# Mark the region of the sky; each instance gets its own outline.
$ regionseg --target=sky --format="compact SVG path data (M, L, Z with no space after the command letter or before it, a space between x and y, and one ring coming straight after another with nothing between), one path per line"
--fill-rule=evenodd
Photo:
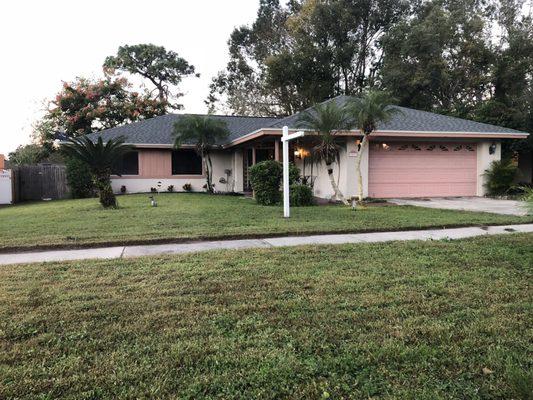
M228 60L227 40L235 27L253 22L256 16L259 0L91 0L3 0L0 4L0 42L2 54L0 62L0 106L2 121L0 132L0 153L7 154L19 145L30 142L31 126L41 115L47 99L52 98L61 88L62 81L71 81L78 76L97 78L102 76L101 66L106 56L115 54L120 45L128 44L153 43L174 51L195 66L201 78L185 78L180 88L185 95L179 100L185 107L184 112L199 113L206 112L205 100L211 78L224 68Z

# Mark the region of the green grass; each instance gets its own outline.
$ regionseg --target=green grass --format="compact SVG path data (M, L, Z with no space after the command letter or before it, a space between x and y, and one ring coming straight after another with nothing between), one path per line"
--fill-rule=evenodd
M0 268L0 398L39 399L213 398L272 399L284 398L425 399L528 399L533 392L532 356L532 298L533 234L515 234L455 241L391 243L213 252L175 257L7 266Z
M533 217L522 217L410 207L372 207L356 212L347 207L329 206L293 208L291 220L282 219L282 207L267 207L258 205L251 199L241 197L213 196L202 194L163 194L158 197L159 207L155 208L149 207L148 195L132 195L119 197L120 209L102 210L96 199L71 200L25 204L0 209L0 249L20 247L70 246L93 244L124 244L130 242L181 240L188 239L235 237L243 237L249 235L300 234L317 232L370 231L485 224L514 223L533 221Z

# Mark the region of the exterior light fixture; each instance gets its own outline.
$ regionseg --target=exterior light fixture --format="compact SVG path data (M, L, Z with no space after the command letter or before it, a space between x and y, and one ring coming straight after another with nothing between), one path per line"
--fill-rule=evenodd
M491 155L495 154L497 147L496 143L493 142L489 147L489 154Z
M382 145L383 149L388 150L390 147L388 144L384 143L382 143Z

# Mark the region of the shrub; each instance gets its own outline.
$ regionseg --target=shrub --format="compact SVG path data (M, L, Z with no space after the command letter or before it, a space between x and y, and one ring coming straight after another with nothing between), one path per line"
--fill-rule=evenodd
M71 195L74 198L85 198L94 197L95 193L92 175L88 166L83 162L77 159L71 158L70 157L65 159L67 181L70 189Z
M185 183L182 187L184 191L188 192L192 192L192 187L191 183Z
M259 204L268 205L278 204L282 197L280 189L283 176L283 166L279 161L267 160L256 164L249 169L250 180L256 200ZM299 180L300 174L300 170L293 164L289 164L289 181L290 185L296 184Z
M525 207L528 212L529 215L533 215L533 187L529 186L522 186L521 188L523 192L522 199L525 203Z
M171 193L174 192L174 185L170 185L167 187L167 191Z
M272 205L277 203L281 200L280 186L283 174L283 169L281 163L270 160L257 163L249 168L250 181L253 189L256 201L260 204L265 205Z
M290 202L291 206L310 206L314 204L313 192L311 188L306 185L297 183L290 186Z
M292 185L300 182L300 171L298 167L292 163L290 163L289 166L289 184Z
M509 158L505 160L493 161L490 166L485 172L487 179L485 186L487 189L489 195L494 196L500 196L506 194L512 186L513 180L517 172L517 168Z

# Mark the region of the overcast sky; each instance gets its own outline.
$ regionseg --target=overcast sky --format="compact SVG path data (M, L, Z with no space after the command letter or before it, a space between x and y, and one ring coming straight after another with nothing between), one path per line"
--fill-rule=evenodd
M228 59L227 40L234 27L252 22L257 12L259 0L93 0L88 1L58 0L3 0L0 4L0 41L2 53L0 65L0 107L2 119L0 130L0 153L6 154L21 144L28 143L32 123L40 116L44 100L52 97L60 90L61 82L73 80L76 76L93 77L101 76L101 66L106 56L114 54L119 46L125 44L154 43L175 51L195 66L202 78L187 78L180 88L186 94L182 99L186 112L205 112L206 108L203 102L208 93L208 86L213 76L224 67Z

